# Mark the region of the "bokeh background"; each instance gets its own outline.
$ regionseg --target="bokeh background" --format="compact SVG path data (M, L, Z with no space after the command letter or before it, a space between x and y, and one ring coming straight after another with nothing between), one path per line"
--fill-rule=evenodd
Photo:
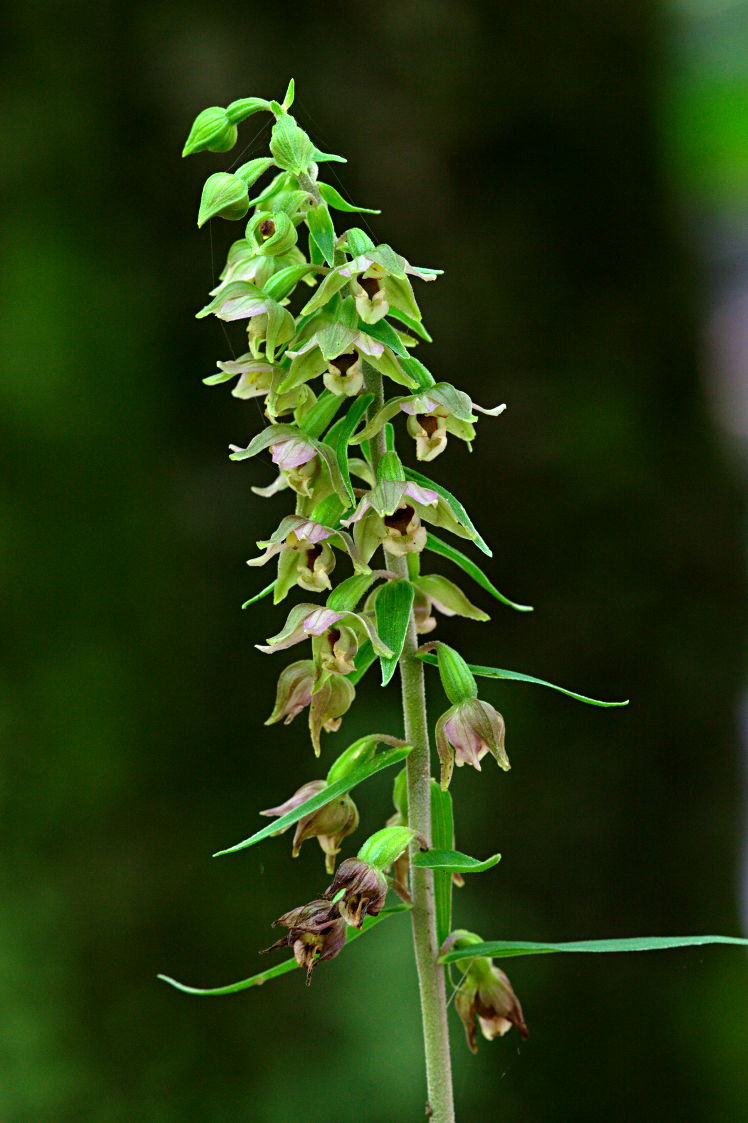
M200 383L228 353L219 323L194 320L237 227L219 222L198 233L194 223L203 178L266 149L261 117L245 123L235 153L179 159L183 139L199 109L247 95L279 97L294 74L298 117L322 148L349 156L338 183L352 198L383 209L371 226L413 261L446 270L421 296L435 342L424 357L435 374L465 386L481 404L509 403L500 421L483 420L473 457L452 446L429 470L456 489L495 548L488 570L502 591L537 608L526 617L475 596L495 617L491 626L445 622L439 633L475 660L541 675L597 697L631 697L627 710L597 710L524 684L485 684L484 695L506 714L512 773L456 774L459 847L480 857L500 848L505 860L458 894L459 922L491 938L550 939L741 931L746 768L741 739L745 654L744 500L748 422L748 3L719 0L497 4L480 0L287 5L29 0L9 7L4 39L0 315L3 555L7 638L1 715L5 743L0 981L0 1120L4 1123L161 1123L362 1119L368 1123L418 1120L424 1111L419 1026L407 923L392 920L317 974L309 991L297 975L229 999L190 999L155 981L160 970L197 985L224 984L258 971L272 919L326 883L314 843L292 864L287 837L217 862L209 855L255 830L258 812L321 773L300 726L264 728L282 657L262 657L252 645L275 629L277 609L239 607L265 581L243 562L284 511L283 497L262 503L248 489L272 478L268 462L228 463L226 445L245 443L261 424L256 406ZM456 1089L463 1121L499 1117L553 1123L632 1119L729 1122L744 1117L748 962L740 950L717 948L627 957L542 957L509 964L532 1031L527 1045L513 1034L470 1057L454 1019ZM397 703L369 682L339 735L327 738L323 762L369 728L399 732ZM363 825L350 850L391 811L389 774L359 790Z

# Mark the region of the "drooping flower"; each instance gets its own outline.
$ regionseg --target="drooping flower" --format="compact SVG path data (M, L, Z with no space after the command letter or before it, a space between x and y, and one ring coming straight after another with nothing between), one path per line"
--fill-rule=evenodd
M335 859L339 851L342 840L357 829L359 821L358 811L350 795L346 793L300 819L296 825L292 846L292 856L297 857L304 840L316 837L326 857L326 871L332 875L335 867ZM308 782L282 804L259 812L263 816L280 818L299 807L313 796L323 791L327 786L326 780Z
M441 786L444 791L448 788L454 765L468 764L480 771L480 760L489 752L504 771L509 770L510 765L505 749L505 725L503 717L488 703L475 698L467 698L453 706L437 720L435 731L436 745L441 764Z
M288 665L281 673L278 680L275 705L270 717L266 720L265 725L274 724L282 720L287 725L305 708L311 703L313 690L316 678L316 668L313 660L301 660Z
M490 620L488 615L470 602L461 589L451 581L440 575L422 575L413 580L415 595L413 607L418 634L427 634L435 629L437 621L431 614L431 609L435 608L447 617L456 615L483 622Z
M270 654L290 647L309 637L320 636L343 620L355 627L361 627L377 653L386 657L392 654L389 648L383 643L371 622L365 615L346 610L338 611L324 606L302 603L291 609L283 629L275 635L268 638L267 645L256 645L259 650Z
M486 956L459 959L459 966L465 973L455 992L455 1007L464 1025L468 1046L473 1053L477 1053L476 1034L476 1018L484 1038L490 1041L499 1036L503 1036L515 1025L523 1039L527 1039L528 1033L521 1006L506 974L494 965L492 959ZM481 942L480 937L464 930L458 930L450 934L441 949L442 955L455 947L468 947Z
M257 545L265 549L262 555L247 562L249 566L261 566L275 556L279 556L278 576L274 593L275 604L283 599L295 583L309 591L318 592L331 587L329 575L335 567L336 559L331 545L342 546L349 554L357 571L368 572L368 566L359 559L353 540L346 532L328 527L302 516L294 515L284 518L269 539L258 541Z
M426 543L426 531L421 522L421 513L425 508L437 507L440 498L435 491L407 481L379 480L376 486L362 498L352 516L344 521L345 525L355 524L354 541L363 559L367 561L381 543L385 551L395 556L402 556L408 553L422 551Z
M288 933L264 951L269 951L286 946L292 948L296 961L306 972L306 984L310 984L314 968L318 962L331 959L339 954L346 942L346 925L337 908L329 900L317 899L290 911L274 921L273 926L283 926L289 929Z

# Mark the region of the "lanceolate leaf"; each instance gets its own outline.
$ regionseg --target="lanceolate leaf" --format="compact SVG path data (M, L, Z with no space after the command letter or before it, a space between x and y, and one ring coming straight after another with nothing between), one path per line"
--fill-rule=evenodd
M449 791L442 791L438 782L432 779L430 783L431 800L432 840L437 852L447 852L454 844L454 826L452 798ZM453 885L452 872L442 867L435 867L433 875L437 932L437 942L440 947L451 931L452 925L452 899ZM416 855L416 865L420 864L421 855Z
M390 348L390 350L400 357L406 359L408 358L408 353L395 330L384 319L372 324L359 320L358 329L365 334Z
M434 340L421 322L401 311L390 306L387 316L398 320L411 332L427 342L431 342Z
M491 556L492 552L473 524L463 505L447 489L416 471L406 468L405 473L407 479L418 484L436 491L447 503L458 521L467 529L476 545L487 555Z
M221 987L207 989L191 987L160 973L157 978L185 993L203 996L217 996L231 994L257 986L291 972L299 966L294 958L275 965L260 973L238 982ZM409 906L402 904L385 909L376 917L365 916L361 930L350 926L346 930L346 946L382 921L395 914L408 911Z
M365 394L354 401L345 417L340 424L336 434L337 442L336 455L341 474L351 505L355 504L355 499L351 483L348 459L348 445L356 429L374 398L374 394Z
M456 548L429 532L427 536L426 548L439 555L451 560L457 565L481 587L502 603L520 612L532 612L534 607L513 602L501 594L479 567L468 557Z
M328 205L343 212L360 213L380 214L381 210L356 206L346 201L335 188L319 181L317 185L321 197Z
M412 862L414 866L453 873L480 873L492 868L500 861L502 855L496 854L483 861L476 859L457 851L432 848L432 849L420 852L413 857Z
M713 944L726 944L748 947L748 939L720 936L695 936L675 937L641 937L558 943L540 943L517 941L502 941L478 943L446 953L440 961L448 963L477 956L488 956L494 958L502 958L536 954L563 953L602 953L665 950L683 947L703 946Z
M306 219L311 237L321 252L326 263L332 268L334 261L334 254L335 232L327 205L323 203L310 208L307 214Z
M341 779L331 784L298 807L264 827L245 840L229 848L220 851L212 856L216 857L239 851L280 832L343 794L378 772L405 759L411 750L411 746L406 746L387 749L353 770Z
M584 703L602 707L614 707L628 705L628 700L613 702L609 702L598 700L579 694L536 677L497 668L468 664L469 669L474 675L496 679L501 679L526 682L545 686ZM428 653L422 653L417 656L430 665L438 665L437 657Z
M388 581L378 590L375 607L376 613L377 629L382 640L392 650L392 656L380 656L382 671L382 686L387 685L393 676L402 651L407 631L414 594L413 586L406 580Z

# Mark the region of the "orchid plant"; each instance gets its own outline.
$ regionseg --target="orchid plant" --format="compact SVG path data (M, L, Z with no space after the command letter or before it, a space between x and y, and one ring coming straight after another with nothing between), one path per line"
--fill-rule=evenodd
M209 385L232 381L233 397L260 400L268 424L245 448L232 447L231 460L243 461L268 452L278 474L269 487L252 489L261 497L287 491L291 508L276 529L262 536L249 566L275 565L275 578L244 606L270 595L277 605L297 588L320 599L294 603L279 631L257 647L269 656L304 644L304 655L279 672L276 701L267 723L290 723L306 711L311 749L321 759L323 735L338 731L365 675L379 665L383 687L399 672L403 714L402 738L374 732L347 747L320 778L308 780L275 806L259 812L274 821L220 854L234 853L294 827L292 854L315 837L323 853L327 876L310 888L310 901L295 905L273 922L284 933L268 950L289 948L291 957L233 985L200 990L160 976L188 994L235 994L302 967L308 984L320 964L341 955L349 943L387 917L410 914L421 1002L429 1113L437 1123L454 1120L447 1014L449 992L474 1053L478 1026L485 1039L528 1031L518 997L495 959L548 952L609 952L744 941L727 937L640 938L559 944L487 940L452 925L452 888L498 863L500 855L476 859L456 850L451 781L455 764L479 769L488 755L507 771L504 717L479 694L476 678L540 683L591 705L612 706L518 672L471 664L443 641L418 639L436 630L438 613L483 622L490 618L453 579L427 571L430 554L446 560L497 601L516 612L532 611L502 595L478 564L440 534L447 534L491 554L462 504L444 485L403 464L396 447L396 428L403 417L410 451L420 463L435 461L452 438L471 446L479 413L495 419L505 407L482 408L462 389L436 378L412 352L429 339L413 286L433 283L440 271L416 266L357 226L336 231L332 213L380 213L351 203L321 177L321 167L344 158L320 151L290 113L294 95L293 80L282 103L251 97L199 113L182 153L227 152L237 141L237 125L261 111L273 116L268 155L209 176L202 193L197 226L216 218L247 222L243 237L232 243L219 282L199 315L247 323L247 350L204 380ZM397 765L392 818L338 865L338 855L360 822L351 792L371 776ZM424 679L426 666L436 667L448 705L434 725L441 778L433 779ZM347 567L351 573L333 585L333 576ZM270 172L271 178L260 191L254 185Z

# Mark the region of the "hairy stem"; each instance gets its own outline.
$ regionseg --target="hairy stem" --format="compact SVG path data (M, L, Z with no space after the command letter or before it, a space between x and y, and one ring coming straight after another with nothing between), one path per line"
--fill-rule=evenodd
M411 866L412 928L420 997L430 1117L434 1123L454 1123L454 1111L444 969L437 961L438 952L433 877L432 871ZM412 610L400 665L405 739L413 748L407 759L408 823L418 837L431 845L431 817L430 792L431 770L429 733L425 695L424 665L414 654L418 646L415 618ZM378 410L383 403L382 377L369 369L366 386L377 395L371 412ZM401 578L408 579L407 559L403 557L388 558L388 567ZM384 433L380 434L371 441L372 460L375 470L384 450ZM411 855L419 850L421 841L413 841Z

